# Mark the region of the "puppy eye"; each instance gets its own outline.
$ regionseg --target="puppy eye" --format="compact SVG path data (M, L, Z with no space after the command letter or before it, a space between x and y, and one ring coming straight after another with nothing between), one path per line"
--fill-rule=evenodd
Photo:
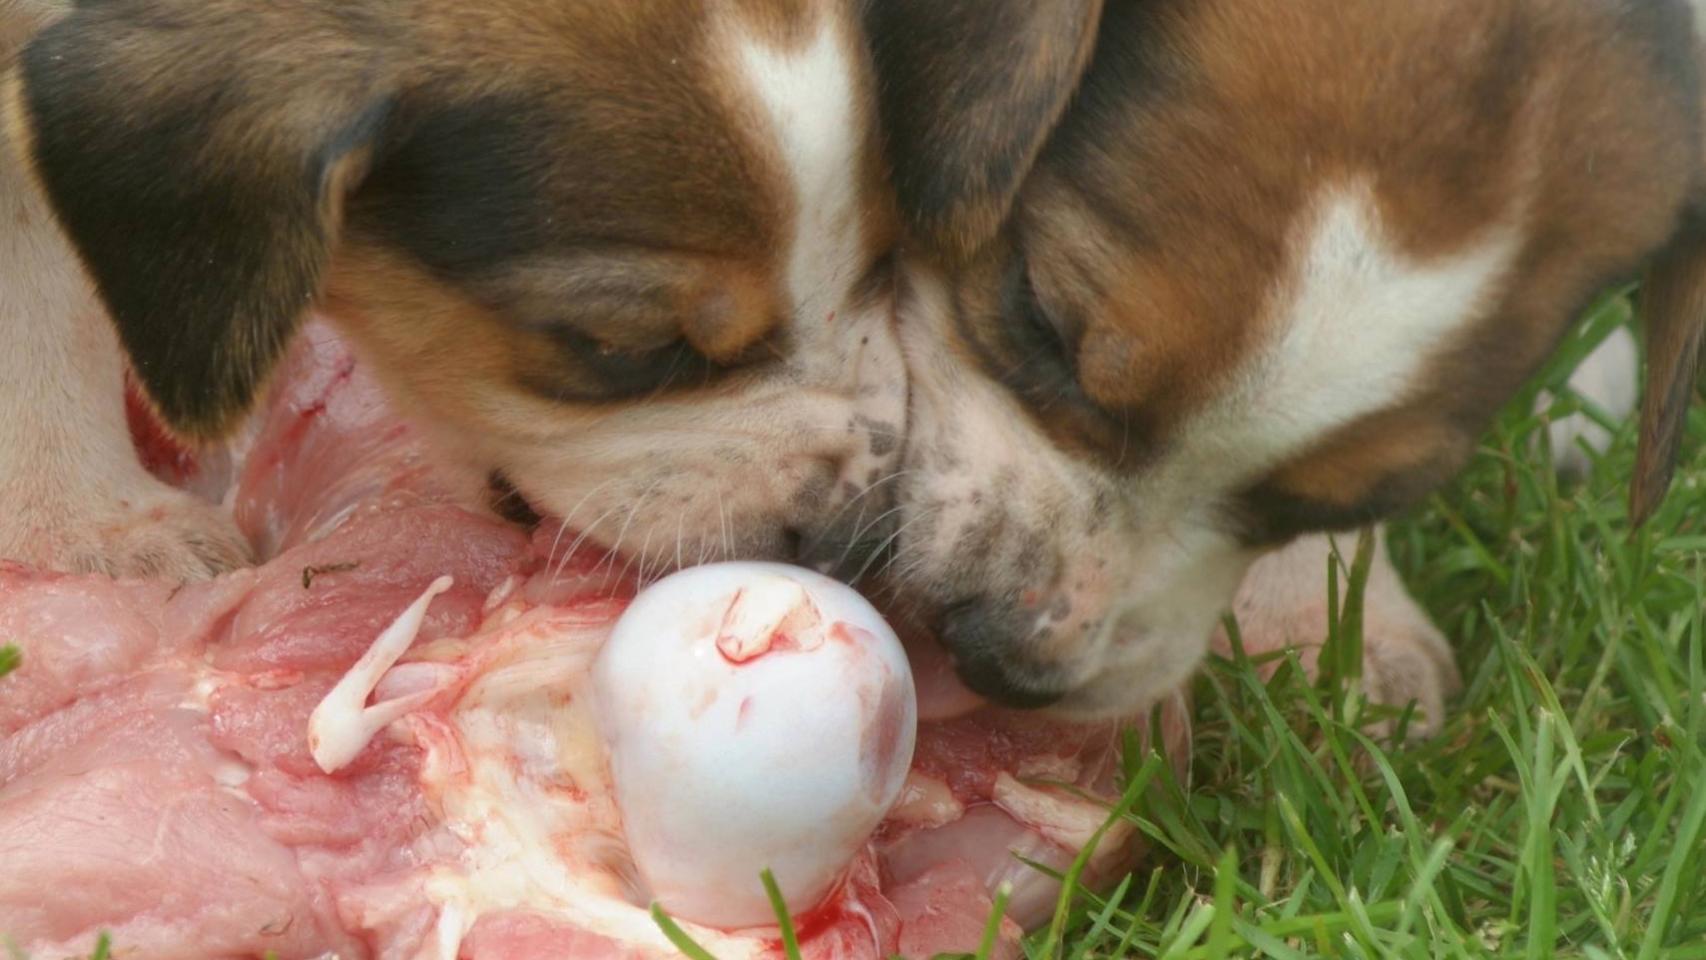
M1076 336L1040 301L1027 269L1020 269L1017 278L1017 287L1010 301L1012 318L1022 347L1028 350L1049 350L1075 369L1077 349Z
M550 337L570 358L573 369L566 377L575 383L575 389L563 393L566 398L618 400L666 390L678 383L701 382L715 372L715 365L680 337L653 346L630 346L596 338L567 326L551 328Z

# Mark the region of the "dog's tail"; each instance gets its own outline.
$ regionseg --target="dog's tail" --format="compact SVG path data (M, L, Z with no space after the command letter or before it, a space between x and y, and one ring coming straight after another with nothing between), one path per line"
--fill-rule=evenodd
M1706 217L1698 213L1689 216L1671 243L1649 266L1641 294L1646 336L1646 381L1643 395L1635 471L1630 496L1630 521L1637 526L1647 521L1662 501L1671 482L1690 403L1693 398L1706 326Z

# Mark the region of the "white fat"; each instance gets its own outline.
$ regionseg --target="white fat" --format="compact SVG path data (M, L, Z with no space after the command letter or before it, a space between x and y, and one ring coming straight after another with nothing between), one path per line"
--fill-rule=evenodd
M206 662L194 665L194 680L184 698L178 705L179 709L205 715L211 713L213 695L234 679ZM253 775L254 767L234 753L221 751L209 770L214 783L226 794L246 799L249 795L242 789Z
M382 678L414 642L432 600L452 587L454 578L443 576L434 581L382 634L311 713L308 729L308 745L318 767L330 774L350 764L380 730L427 703L437 691L430 689L369 707L366 702Z
M994 803L1007 814L1049 839L1052 843L1072 851L1080 850L1090 843L1096 831L1106 822L1110 812L1106 806L1058 789L1032 787L1021 782L1003 771L996 777L992 797ZM1122 819L1108 830L1097 850L1098 854L1121 848L1129 841L1132 831L1130 823Z
M917 827L935 828L959 820L966 812L965 806L954 795L951 788L944 780L914 771L909 773L899 799L889 813L889 820Z
M456 862L435 869L426 883L427 895L440 906L439 937L457 929L457 943L480 916L509 912L533 913L659 958L677 953L633 895L632 872L610 783L606 755L585 689L591 662L607 632L609 623L569 611L544 608L515 616L482 645L481 672L446 718L445 736L418 736L427 752L422 771L423 786L447 825L466 845ZM762 943L683 923L690 933L722 960L741 960L759 955Z
M456 960L460 952L462 940L472 927L474 918L460 904L452 903L446 905L440 912L435 931L434 944L438 950L435 960Z
M248 763L232 758L223 758L213 766L212 774L214 781L223 788L232 789L243 786L253 775L253 768Z
M1018 778L1023 781L1031 781L1044 780L1059 783L1073 783L1077 781L1082 771L1082 760L1077 757L1047 754L1022 758L1015 771Z
M482 615L488 617L497 612L498 608L506 604L514 597L525 582L525 578L517 574L513 574L504 579L488 596L482 607Z
M214 693L224 685L223 677L209 666L203 666L197 673L189 695L180 705L182 708L208 714L211 709L211 699Z

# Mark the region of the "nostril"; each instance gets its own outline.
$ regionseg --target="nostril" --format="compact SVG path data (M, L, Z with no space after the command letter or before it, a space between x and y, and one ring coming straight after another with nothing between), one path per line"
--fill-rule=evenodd
M1057 703L1067 693L1054 676L1055 671L1038 664L1024 650L1033 620L1020 616L1013 606L975 597L949 605L942 612L938 635L951 654L961 681L974 692L1001 705L1018 709L1037 709Z

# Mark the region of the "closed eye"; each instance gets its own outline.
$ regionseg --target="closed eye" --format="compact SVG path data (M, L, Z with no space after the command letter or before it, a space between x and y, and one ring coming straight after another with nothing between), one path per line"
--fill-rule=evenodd
M1003 266L988 310L956 310L964 342L971 347L986 373L1012 393L1043 430L1060 446L1086 455L1117 471L1130 471L1145 462L1155 449L1152 425L1137 410L1105 408L1087 393L1080 379L1079 363L1085 325L1073 314L1052 309L1033 284L1023 258L1015 256Z
M1029 278L1023 258L1015 257L1002 274L996 313L980 322L962 315L968 340L976 349L987 372L1022 399L1035 412L1046 412L1064 405L1080 408L1089 404L1078 384L1075 338L1067 336L1066 329L1041 302Z
M1069 334L1066 327L1040 300L1022 260L1016 260L1009 271L1003 298L1003 316L1007 325L1007 332L1024 364L1040 368L1030 373L1056 377L1062 382L1077 383L1077 337Z
M567 326L554 326L546 334L561 352L570 369L544 390L554 399L567 402L590 402L628 400L663 392L678 384L695 385L706 382L724 369L696 350L682 337L654 347L633 347L607 344Z

